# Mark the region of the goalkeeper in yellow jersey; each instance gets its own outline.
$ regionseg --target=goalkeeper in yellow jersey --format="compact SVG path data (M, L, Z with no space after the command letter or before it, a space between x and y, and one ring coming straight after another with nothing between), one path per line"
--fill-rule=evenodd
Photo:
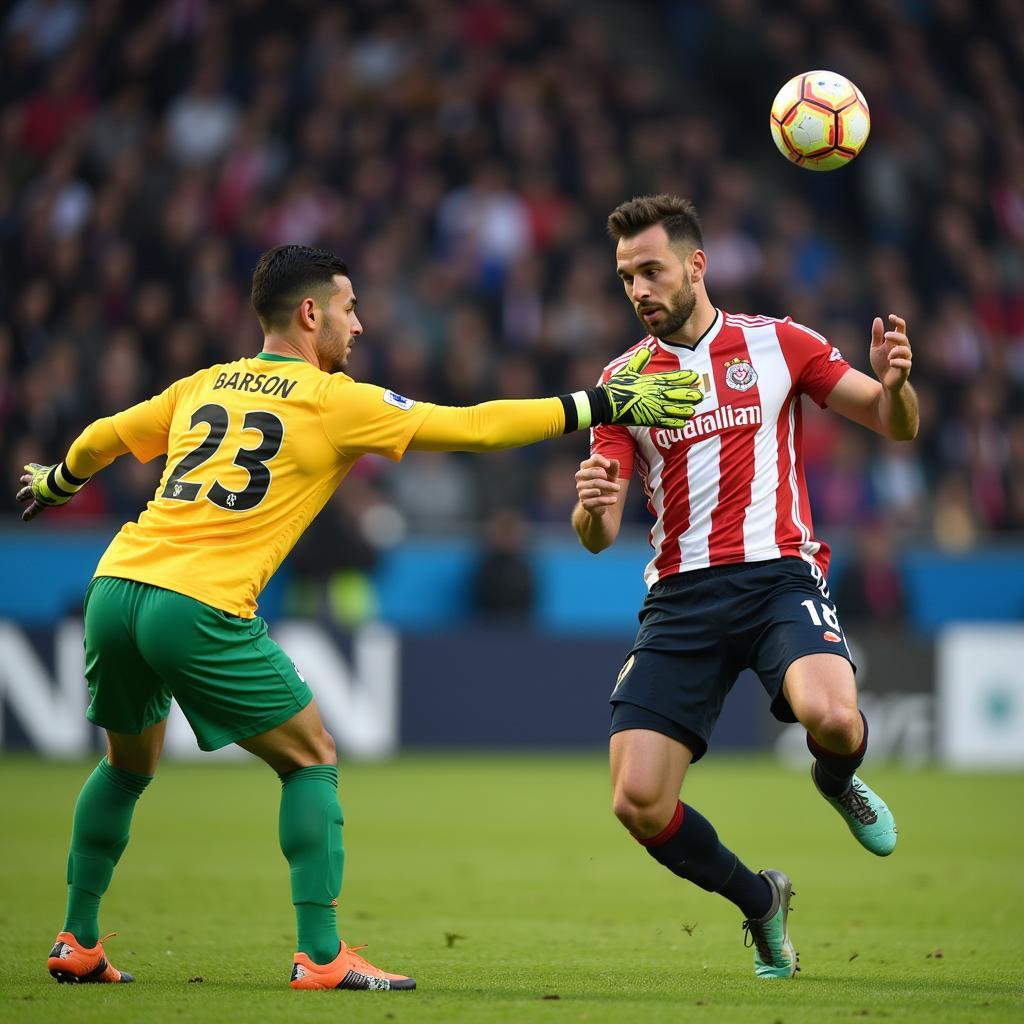
M25 520L71 499L93 474L128 452L143 462L163 456L167 461L156 493L138 519L121 528L100 561L84 602L88 719L107 730L108 751L85 784L76 803L69 856L67 913L48 960L49 972L63 982L124 982L133 980L105 958L98 927L99 904L127 841L135 803L156 772L172 698L178 702L204 751L236 743L265 761L283 780L278 833L290 870L298 936L290 983L294 989L412 989L413 979L379 970L339 939L335 918L344 862L335 747L321 720L310 689L255 612L262 588L361 454L377 453L399 461L406 450L482 451L523 445L604 423L681 427L701 397L695 372L646 373L639 358L600 387L565 396L454 408L414 401L382 388L353 381L344 371L352 344L362 332L345 262L325 251L290 244L264 253L253 275L252 302L266 337L259 355L203 369L151 399L88 426L57 466L27 465L18 498L26 503Z

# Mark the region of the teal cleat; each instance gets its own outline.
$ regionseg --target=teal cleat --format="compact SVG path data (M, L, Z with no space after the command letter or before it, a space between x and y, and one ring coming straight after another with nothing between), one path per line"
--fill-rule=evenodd
M892 814L883 800L875 793L856 775L852 776L851 784L844 794L838 797L832 797L822 791L818 784L812 763L812 780L824 799L840 813L854 836L862 846L877 856L889 856L895 848L897 840L897 828Z
M790 879L781 871L766 869L759 874L767 880L773 891L773 902L767 914L762 919L749 919L743 922L746 946L753 945L755 973L758 978L791 978L799 970L797 953L790 940L788 932L788 916L793 893Z

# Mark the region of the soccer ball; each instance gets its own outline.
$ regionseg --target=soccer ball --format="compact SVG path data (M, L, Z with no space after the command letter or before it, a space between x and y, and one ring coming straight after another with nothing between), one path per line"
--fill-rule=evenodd
M863 148L870 130L870 116L868 106L860 90L846 78L834 72L817 70L795 76L779 90L772 105L770 119L770 128L776 147L790 161L809 170L822 171L833 170L849 163Z

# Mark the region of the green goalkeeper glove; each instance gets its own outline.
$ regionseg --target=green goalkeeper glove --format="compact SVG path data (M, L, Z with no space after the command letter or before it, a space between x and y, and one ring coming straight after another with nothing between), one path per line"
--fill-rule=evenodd
M703 392L694 386L700 382L700 375L694 370L680 370L648 374L643 374L642 370L652 356L649 348L641 348L636 351L624 368L611 376L607 382L598 387L608 401L608 417L602 417L603 422L646 427L682 427L694 414L694 405L704 398Z
M24 465L25 473L19 480L24 485L15 496L19 502L30 502L22 516L23 521L29 521L45 508L62 505L68 502L88 480L76 477L70 473L65 463L46 466L34 463Z

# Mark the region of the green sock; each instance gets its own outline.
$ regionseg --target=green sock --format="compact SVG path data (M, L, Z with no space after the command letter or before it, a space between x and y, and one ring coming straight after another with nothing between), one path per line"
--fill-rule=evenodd
M104 756L83 786L75 807L67 873L69 889L66 916L63 930L72 932L83 946L93 947L99 939L98 912L101 899L109 885L115 867L128 841L131 821L136 802L153 777L113 767Z
M283 786L279 820L279 836L281 848L290 865L292 898L297 918L297 950L306 953L315 964L327 964L337 957L340 943L336 920L337 899L341 888L344 859L342 840L343 815L337 796L338 771L336 766L321 765L300 769L281 776Z

